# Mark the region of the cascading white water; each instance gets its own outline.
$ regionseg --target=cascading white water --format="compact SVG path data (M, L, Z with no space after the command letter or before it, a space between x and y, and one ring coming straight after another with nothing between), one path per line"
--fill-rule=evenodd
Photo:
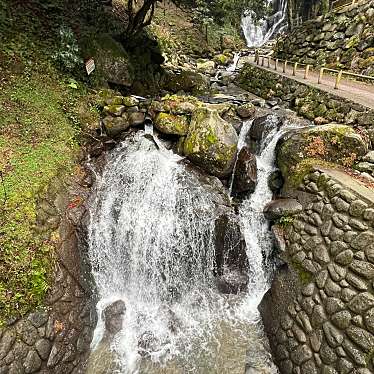
M265 218L263 212L264 207L272 198L273 194L268 184L269 176L275 169L275 150L277 143L284 133L297 126L288 122L278 129L279 117L272 115L267 117L264 133L265 137L262 139L259 151L256 156L257 166L257 182L255 190L247 199L243 201L239 209L240 218L242 226L242 230L246 243L248 260L251 265L248 288L248 297L247 301L252 307L257 307L265 294L269 288L272 274L272 265L269 260L270 252L272 248L272 239L269 228L269 223ZM252 123L248 122L239 137L239 144L242 148L245 144L244 140L249 130Z
M246 13L242 18L241 24L242 28L248 47L261 47L270 40L277 34L282 31L285 27L287 8L287 0L281 0L279 8L274 14L267 19L256 20L255 14L251 11Z
M209 188L205 188L196 175L179 162L181 158L165 150L155 150L152 142L137 133L132 142L127 142L114 152L106 167L98 184L96 197L92 204L89 231L89 251L99 299L97 306L99 318L93 342L93 350L101 338L105 329L100 315L106 306L118 299L124 300L127 308L122 330L112 344L112 349L117 353L121 366L121 373L158 373L159 366L166 365L170 373L238 374L243 372L248 347L255 347L256 365L260 368L266 368L270 374L276 372L261 342L263 333L259 328L257 310L249 307L245 300L251 295L221 295L216 288L213 275L215 257L214 236L217 196Z
M236 70L241 54L240 52L236 52L234 55L233 62L227 69L228 72L234 72Z

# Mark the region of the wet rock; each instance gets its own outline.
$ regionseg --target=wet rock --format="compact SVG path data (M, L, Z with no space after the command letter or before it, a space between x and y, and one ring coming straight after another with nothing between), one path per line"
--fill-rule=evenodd
M200 108L194 113L183 147L184 154L192 161L210 173L219 177L223 177L229 175L233 168L236 154L238 137L235 130L232 125L222 119L219 115L217 111L206 108Z
M104 308L103 315L105 326L105 331L104 336L96 348L92 351L87 363L87 374L110 374L115 372L120 369L117 353L111 348L113 338L122 328L123 316L126 310L125 304L123 300L118 300Z
M280 118L276 116L271 114L272 115L268 115L261 117L256 118L253 122L249 132L249 136L253 139L257 141L259 141L267 136L275 127L278 128L281 126L282 122Z
M252 192L255 190L257 178L257 170L256 159L255 155L250 153L247 147L243 147L239 152L237 157L233 179L232 189L234 193L239 194L245 192Z
M284 180L282 174L280 170L274 170L270 175L268 181L268 185L272 192L273 192L277 193L282 187L284 183Z
M105 324L106 333L110 335L114 335L122 329L122 324L123 316L126 310L125 304L123 300L118 300L107 307L106 307L103 313Z
M248 283L248 275L236 269L227 269L226 271L224 270L222 275L217 277L216 282L218 290L222 293L227 294L233 293L236 294L245 290Z
M267 219L273 221L279 219L284 216L290 216L298 213L302 211L302 205L295 199L279 199L272 201L265 206L264 210L264 214Z

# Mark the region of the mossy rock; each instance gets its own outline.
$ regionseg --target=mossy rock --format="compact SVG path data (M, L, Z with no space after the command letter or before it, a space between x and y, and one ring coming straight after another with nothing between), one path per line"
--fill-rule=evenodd
M170 72L165 74L163 82L161 82L161 87L174 93L181 91L195 95L203 95L209 93L209 79L203 75L197 72L190 70L183 69L180 73Z
M133 107L138 105L139 104L139 100L134 97L130 96L125 96L127 97L123 97L122 100L123 104L127 107Z
M153 101L149 107L150 111L156 113L161 112L165 112L177 115L181 115L186 114L190 115L194 112L195 108L199 107L204 104L195 97L191 96L170 95L166 95L159 101Z
M230 61L230 57L224 54L219 54L215 56L214 56L213 60L216 64L225 66L229 65Z
M157 114L154 123L155 127L161 132L165 134L181 135L186 135L188 131L189 125L189 121L186 116L169 114L167 113L161 112Z
M116 137L121 133L126 130L130 127L130 122L127 116L125 115L126 116L118 117L114 117L108 116L103 119L104 126L107 134L110 137Z
M349 126L337 124L328 124L313 127L295 130L287 134L279 143L277 149L277 162L279 167L286 182L294 178L296 172L300 174L297 170L304 161L309 160L319 160L323 162L329 162L348 167L352 165L354 161L367 153L368 145L366 141ZM298 181L292 181L297 183Z
M193 116L188 133L183 145L183 152L190 160L203 168L209 173L219 177L226 177L231 173L235 160L238 138L235 130L232 125L221 118L216 110L204 107L196 110Z
M90 77L93 83L95 83L100 86L108 82L123 86L130 87L133 83L135 78L134 67L133 67L129 56L121 44L116 41L108 34L101 34L97 36L91 35L85 39L81 39L82 51L85 58L94 58L96 68Z

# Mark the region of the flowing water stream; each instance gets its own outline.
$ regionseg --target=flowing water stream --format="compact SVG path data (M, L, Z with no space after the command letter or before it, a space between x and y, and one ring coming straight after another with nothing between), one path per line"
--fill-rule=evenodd
M257 306L269 286L270 265L267 259L272 246L267 223L262 214L263 207L273 197L266 181L273 168L275 146L282 133L274 125L276 121L269 118L267 125L271 129L263 140L257 157L258 182L255 192L240 205L240 219L250 265L248 290L237 295L224 295L218 291L214 275L215 258L215 221L230 202L229 196L224 194L219 181L214 178L203 176L189 167L182 158L165 149L156 149L154 142L139 132L113 152L98 182L96 194L91 206L89 230L89 253L99 299L97 306L99 318L92 345L93 352L104 335L102 312L106 306L119 299L125 301L126 311L122 328L110 344L118 364L118 373L133 374L173 373L230 374L256 373L278 373L267 350ZM241 148L252 123L246 122L243 127L239 142ZM97 373L94 367L89 374ZM105 366L105 360L99 363Z

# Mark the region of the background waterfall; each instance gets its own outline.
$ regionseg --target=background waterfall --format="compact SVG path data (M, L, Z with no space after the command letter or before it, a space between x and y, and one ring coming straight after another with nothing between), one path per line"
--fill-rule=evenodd
M248 11L243 17L241 22L243 33L245 37L246 41L248 47L260 47L272 39L279 33L284 30L287 26L286 22L287 8L287 0L280 0L280 3L277 2L277 7L274 14L265 19L256 20L254 12Z
M123 299L127 307L122 330L113 342L112 348L118 355L122 369L121 373L158 373L158 368L164 365L172 373L236 374L242 373L248 357L247 350L251 351L251 365L272 374L276 371L263 344L263 335L256 304L247 301L254 298L249 294L225 295L218 292L213 275L215 261L214 232L219 198L215 190L213 177L210 187L200 181L198 175L180 162L181 158L168 151L156 150L152 142L138 133L131 141L127 141L113 153L98 184L96 198L92 203L89 236L90 257L100 300L97 305L99 317L104 308L115 300ZM103 335L103 323L100 317L94 336L93 350ZM252 273L256 275L262 265L259 258ZM261 247L252 247L251 251L259 251L256 257L261 257ZM258 277L252 281L250 292L254 291ZM241 210L242 219L246 218L244 204ZM257 235L244 225L251 237ZM269 197L260 195L263 200Z

